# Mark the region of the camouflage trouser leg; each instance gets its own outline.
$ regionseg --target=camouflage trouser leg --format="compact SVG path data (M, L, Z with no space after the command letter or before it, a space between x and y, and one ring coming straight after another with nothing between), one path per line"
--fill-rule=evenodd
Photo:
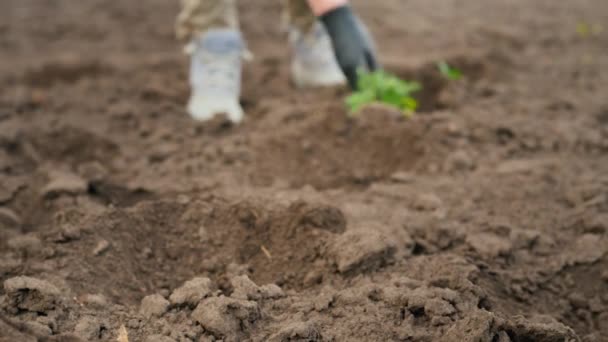
M283 8L284 12L289 24L294 26L303 32L306 32L311 29L316 20L316 18L312 12L308 4L307 0L283 0Z
M176 33L178 38L182 40L188 40L211 28L231 28L238 29L239 25L238 19L237 0L181 0L182 7L181 11L176 20ZM282 0L285 16L291 24L303 31L309 31L316 19L310 10L306 0Z

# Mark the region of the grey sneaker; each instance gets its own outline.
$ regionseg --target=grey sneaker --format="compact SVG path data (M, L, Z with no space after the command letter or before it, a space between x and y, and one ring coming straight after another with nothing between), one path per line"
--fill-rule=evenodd
M194 39L191 46L192 52L191 58L190 73L191 96L188 105L188 111L193 118L202 121L212 119L215 115L225 113L232 122L239 123L243 118L243 110L239 103L241 88L242 59L245 52L245 45L240 32L232 29L213 29Z
M333 50L331 40L327 32L321 23L317 22L314 26L310 33L305 34L297 29L291 28L289 34L289 40L293 50L293 57L291 67L292 78L297 87L303 87L330 86L344 84L346 80L336 60Z

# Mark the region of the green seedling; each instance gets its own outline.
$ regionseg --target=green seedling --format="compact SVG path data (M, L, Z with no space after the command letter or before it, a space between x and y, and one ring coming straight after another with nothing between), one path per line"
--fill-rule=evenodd
M450 66L447 62L443 61L441 61L437 63L437 67L441 74L445 77L450 80L458 80L462 78L463 74L460 70L454 67Z
M358 82L358 90L347 97L346 102L351 114L355 113L365 106L374 103L379 103L388 105L397 108L407 117L411 116L415 112L418 107L418 101L411 95L423 88L418 82L401 80L401 79L384 71L376 71L369 73L360 72Z
M586 22L579 22L576 27L576 31L579 36L583 38L586 38L599 35L602 33L603 29L602 25L598 24L593 24Z

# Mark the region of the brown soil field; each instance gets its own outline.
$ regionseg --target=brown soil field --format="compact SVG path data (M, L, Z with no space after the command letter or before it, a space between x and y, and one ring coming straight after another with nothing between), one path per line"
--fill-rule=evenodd
M255 58L244 66L242 102L248 118L238 127L219 119L205 124L192 121L186 113L188 58L173 35L173 21L179 9L178 1L36 0L1 0L0 11L0 341L232 342L237 341L398 341L533 342L608 341L608 0L509 0L415 0L353 1L377 40L381 61L388 71L423 84L420 112L408 120L383 107L369 107L355 117L349 116L343 104L346 88L298 90L289 82L289 48L279 23L280 3L275 0L240 1L243 31ZM436 61L446 61L464 71L463 80L447 81L436 68Z

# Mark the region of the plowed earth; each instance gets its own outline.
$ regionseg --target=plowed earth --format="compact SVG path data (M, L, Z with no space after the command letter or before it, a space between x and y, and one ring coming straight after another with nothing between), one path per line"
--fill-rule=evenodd
M187 59L171 33L178 1L150 0L144 1L2 0L0 6L0 283L0 341L468 341L509 342L608 341L608 1L599 0L559 1L412 0L354 1L378 42L384 66L395 74L424 83L420 113L408 121L386 108L373 107L350 119L342 104L346 89L298 90L289 83L289 51L279 24L279 1L241 1L242 27L255 59L245 66L243 100L248 120L236 128L221 120L203 124L191 121L183 108L188 96ZM445 80L434 65L442 59L461 69L466 77L458 82Z

